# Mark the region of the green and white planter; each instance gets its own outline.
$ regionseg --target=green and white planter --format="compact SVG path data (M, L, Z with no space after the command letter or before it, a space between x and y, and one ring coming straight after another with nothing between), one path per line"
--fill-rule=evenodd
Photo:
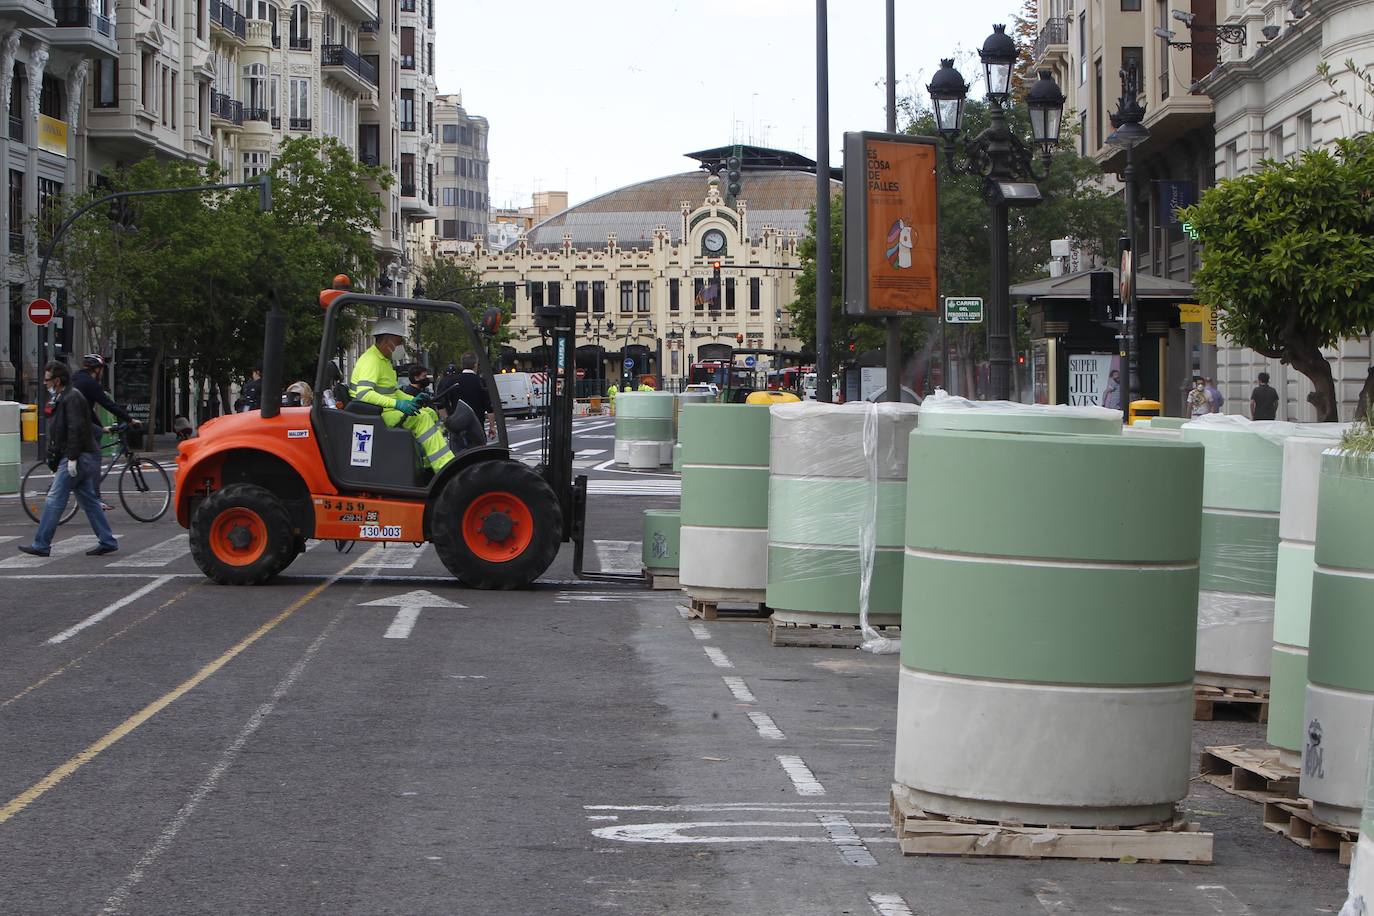
M680 531L681 525L680 510L654 510L644 510L642 540L642 559L644 568L655 587L677 587L680 558Z
M1205 445L1206 461L1202 515L1202 546L1196 671L1198 684L1263 690L1269 688L1278 554L1284 440L1299 432L1296 423L1252 422L1236 417L1218 415L1184 424L1183 440Z
M0 494L11 494L18 493L20 484L21 433L20 404L13 402L0 402Z
M691 598L702 600L764 602L767 582L769 431L769 407L762 405L690 405L682 411L688 434L683 443L680 582Z
M1189 443L1107 436L931 431L924 408L907 459L928 485L908 487L895 779L926 810L954 816L1076 826L1135 825L1166 821L1189 788L1201 496L1203 449Z
M671 463L673 458L675 394L667 392L628 392L618 396L616 404L614 457L617 464L640 468L652 468ZM647 443L635 449L633 443Z
M853 626L860 622L861 561L865 544L873 544L873 566L869 584L868 620L871 625L900 624L908 440L917 423L917 406L905 404L831 404L804 402L772 407L769 487L767 603L775 621Z
M921 428L929 429L1056 433L1103 435L1120 435L1122 428L1121 412L1097 407L1072 407L1064 405L1030 405L1001 401L975 401L938 393L927 398L921 405Z
M1315 557L1317 496L1323 452L1335 446L1342 426L1336 424L1312 425L1310 433L1331 426L1330 436L1295 436L1284 441L1281 503L1275 591L1275 612L1271 658L1270 695L1267 735L1268 743L1279 750L1281 762L1298 767L1305 738L1303 716L1307 683L1311 598Z
M1374 513L1374 457L1343 454L1333 448L1323 455L1319 488L1315 559L1311 605L1311 621L1300 794L1312 799L1315 816L1346 827L1357 827L1366 794L1374 700L1374 541L1369 532Z
M674 416L674 433L675 441L672 451L672 467L675 472L682 472L682 442L685 437L685 417L682 412L685 407L694 404L704 405L714 403L714 399L709 394L704 392L695 391L678 393L676 397Z

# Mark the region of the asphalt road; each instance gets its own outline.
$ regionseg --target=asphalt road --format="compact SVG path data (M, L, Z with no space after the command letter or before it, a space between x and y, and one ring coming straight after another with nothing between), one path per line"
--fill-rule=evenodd
M13 551L34 528L12 499L0 499L0 908L2 914L652 914L1153 914L1157 916L1337 913L1347 874L1332 855L1306 851L1260 827L1260 807L1197 781L1186 807L1217 836L1215 866L903 858L896 849L886 811L894 742L896 658L841 650L771 648L761 622L684 620L675 594L573 581L568 548L540 588L515 594L457 588L429 548L313 546L276 582L253 590L215 587L197 573L174 521L141 525L113 512L122 550L98 559L76 553L42 562ZM676 504L676 477L595 469L611 457L606 421L579 421L579 460L594 478L590 523L597 562L624 569L637 559L641 509ZM1221 721L1195 724L1195 744L1263 744L1261 725ZM90 535L79 515L58 539Z

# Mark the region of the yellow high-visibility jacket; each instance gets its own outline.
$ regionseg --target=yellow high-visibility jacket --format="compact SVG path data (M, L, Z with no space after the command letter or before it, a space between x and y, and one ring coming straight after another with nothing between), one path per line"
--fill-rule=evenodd
M397 374L390 360L374 345L362 354L357 361L351 374L349 390L351 398L379 406L385 409L394 409L397 398Z

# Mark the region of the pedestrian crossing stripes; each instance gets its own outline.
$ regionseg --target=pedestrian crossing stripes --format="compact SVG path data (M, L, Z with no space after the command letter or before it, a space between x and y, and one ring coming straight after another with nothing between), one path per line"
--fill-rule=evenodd
M357 564L358 568L381 569L414 569L425 552L428 544L415 545L402 543L387 543L384 549L377 552L371 560Z
M189 537L183 533L122 559L107 564L111 568L151 568L165 566L190 553Z
M70 556L82 553L94 547L98 542L95 535L79 535L56 542L51 547L50 555L46 557L23 555L12 557L0 562L0 569L17 569L41 567Z

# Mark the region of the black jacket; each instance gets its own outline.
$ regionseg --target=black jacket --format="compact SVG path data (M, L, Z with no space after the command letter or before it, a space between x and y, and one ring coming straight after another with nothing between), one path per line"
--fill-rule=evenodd
M458 374L456 380L448 387L444 389L441 401L445 406L453 404L456 399L466 403L480 420L492 411L492 404L480 375L471 371L463 371Z
M50 463L55 466L60 460L77 459L84 451L99 455L99 450L90 421L90 408L79 389L73 386L63 390L59 396L48 422L49 454Z
M71 379L71 386L81 393L87 404L89 420L92 424L100 425L95 415L95 405L101 406L125 423L131 422L132 417L125 409L113 401L104 388L103 384L84 368L74 373Z

